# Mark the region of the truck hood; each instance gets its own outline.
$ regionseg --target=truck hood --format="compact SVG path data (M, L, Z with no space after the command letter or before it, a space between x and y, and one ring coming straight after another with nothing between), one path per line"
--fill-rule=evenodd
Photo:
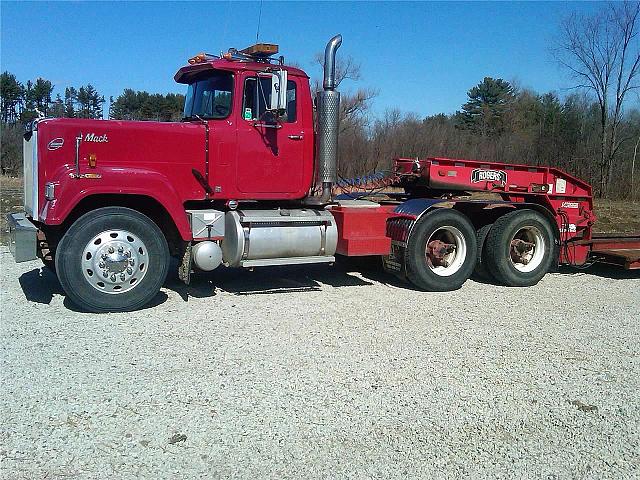
M192 173L193 169L205 168L205 130L202 124L190 123L71 119L46 119L35 122L31 130L26 132L24 146L25 206L28 214L36 220L42 218L42 211L46 204L45 185L49 183L69 185L69 178L86 177L94 180L93 186L103 179L112 182L114 174L124 179L129 172L136 172L138 181L145 182L140 172L148 171L171 178L173 183L181 185L184 189L186 199L203 197L204 192ZM85 182L79 182L76 187L83 188Z

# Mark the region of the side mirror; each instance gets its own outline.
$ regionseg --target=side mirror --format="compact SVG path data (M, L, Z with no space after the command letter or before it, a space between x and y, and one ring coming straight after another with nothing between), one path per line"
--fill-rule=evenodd
M281 116L286 114L287 106L287 98L286 94L287 88L287 70L279 70L271 74L271 93L269 110Z

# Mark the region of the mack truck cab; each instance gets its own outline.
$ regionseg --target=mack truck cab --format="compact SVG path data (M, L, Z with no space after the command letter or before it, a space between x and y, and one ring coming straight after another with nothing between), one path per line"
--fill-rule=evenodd
M395 187L384 201L367 199L360 194L339 195L341 188L336 182L340 98L335 79L335 57L343 38L336 34L325 47L323 88L313 100L307 73L285 64L275 44L257 44L240 51L232 49L222 55L197 54L175 73L175 80L187 88L182 122L167 122L39 118L27 125L24 137L24 212L10 213L11 250L17 262L41 258L45 265L55 271L66 294L81 308L94 312L139 310L157 294L168 274L171 256L179 260L178 276L188 285L193 272L228 267L250 268L292 264L334 263L336 256L381 256L384 268L428 292L458 289L475 271L507 286L533 286L556 263L584 264L593 259L594 246L591 186L552 168L437 158L394 160L393 172L382 179L383 186ZM499 200L469 200L468 191L494 192ZM628 269L640 263L631 257ZM635 249L634 239L624 246ZM620 258L610 252L609 262Z

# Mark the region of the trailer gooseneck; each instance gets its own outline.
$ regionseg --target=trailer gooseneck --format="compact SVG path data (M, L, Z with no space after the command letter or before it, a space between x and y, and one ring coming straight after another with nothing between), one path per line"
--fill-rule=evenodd
M259 44L240 51L232 49L218 57L199 53L175 74L175 81L188 85L183 121L172 123L70 119L39 119L28 125L24 142L25 212L10 214L11 248L17 262L39 258L56 272L65 291L74 302L90 312L138 310L156 295L167 275L171 255L180 259L179 277L188 284L193 271L222 268L334 262L336 256L380 255L385 269L430 292L458 289L474 272L509 286L535 285L555 264L586 266L600 261L628 268L640 268L640 236L595 236L591 185L555 168L442 158L394 159L392 174L376 182L392 188L383 200L335 194L342 187L336 183L340 96L335 84L335 57L343 39L339 34L326 45L323 88L313 102L307 74L271 57L279 51L277 45Z

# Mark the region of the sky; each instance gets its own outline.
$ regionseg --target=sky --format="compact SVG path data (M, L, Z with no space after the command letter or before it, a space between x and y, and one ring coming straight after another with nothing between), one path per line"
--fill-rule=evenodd
M564 95L573 82L554 61L551 50L557 37L561 19L572 12L591 13L601 8L603 4L582 2L335 2L231 2L2 2L0 6L0 67L16 75L21 83L42 76L56 85L55 93L64 93L64 88L92 83L105 97L116 96L127 88L155 93L184 92L184 86L174 83L173 74L192 56L202 51L217 54L231 47L240 49L254 43L260 17L259 41L280 44L280 53L318 79L322 73L313 58L334 34L341 33L344 41L337 56L352 56L361 66L362 79L356 83L346 81L341 88L346 91L360 86L374 88L379 92L372 106L376 116L391 108L424 116L439 113L454 113L466 100L466 92L486 76L508 80L541 93L552 91Z

